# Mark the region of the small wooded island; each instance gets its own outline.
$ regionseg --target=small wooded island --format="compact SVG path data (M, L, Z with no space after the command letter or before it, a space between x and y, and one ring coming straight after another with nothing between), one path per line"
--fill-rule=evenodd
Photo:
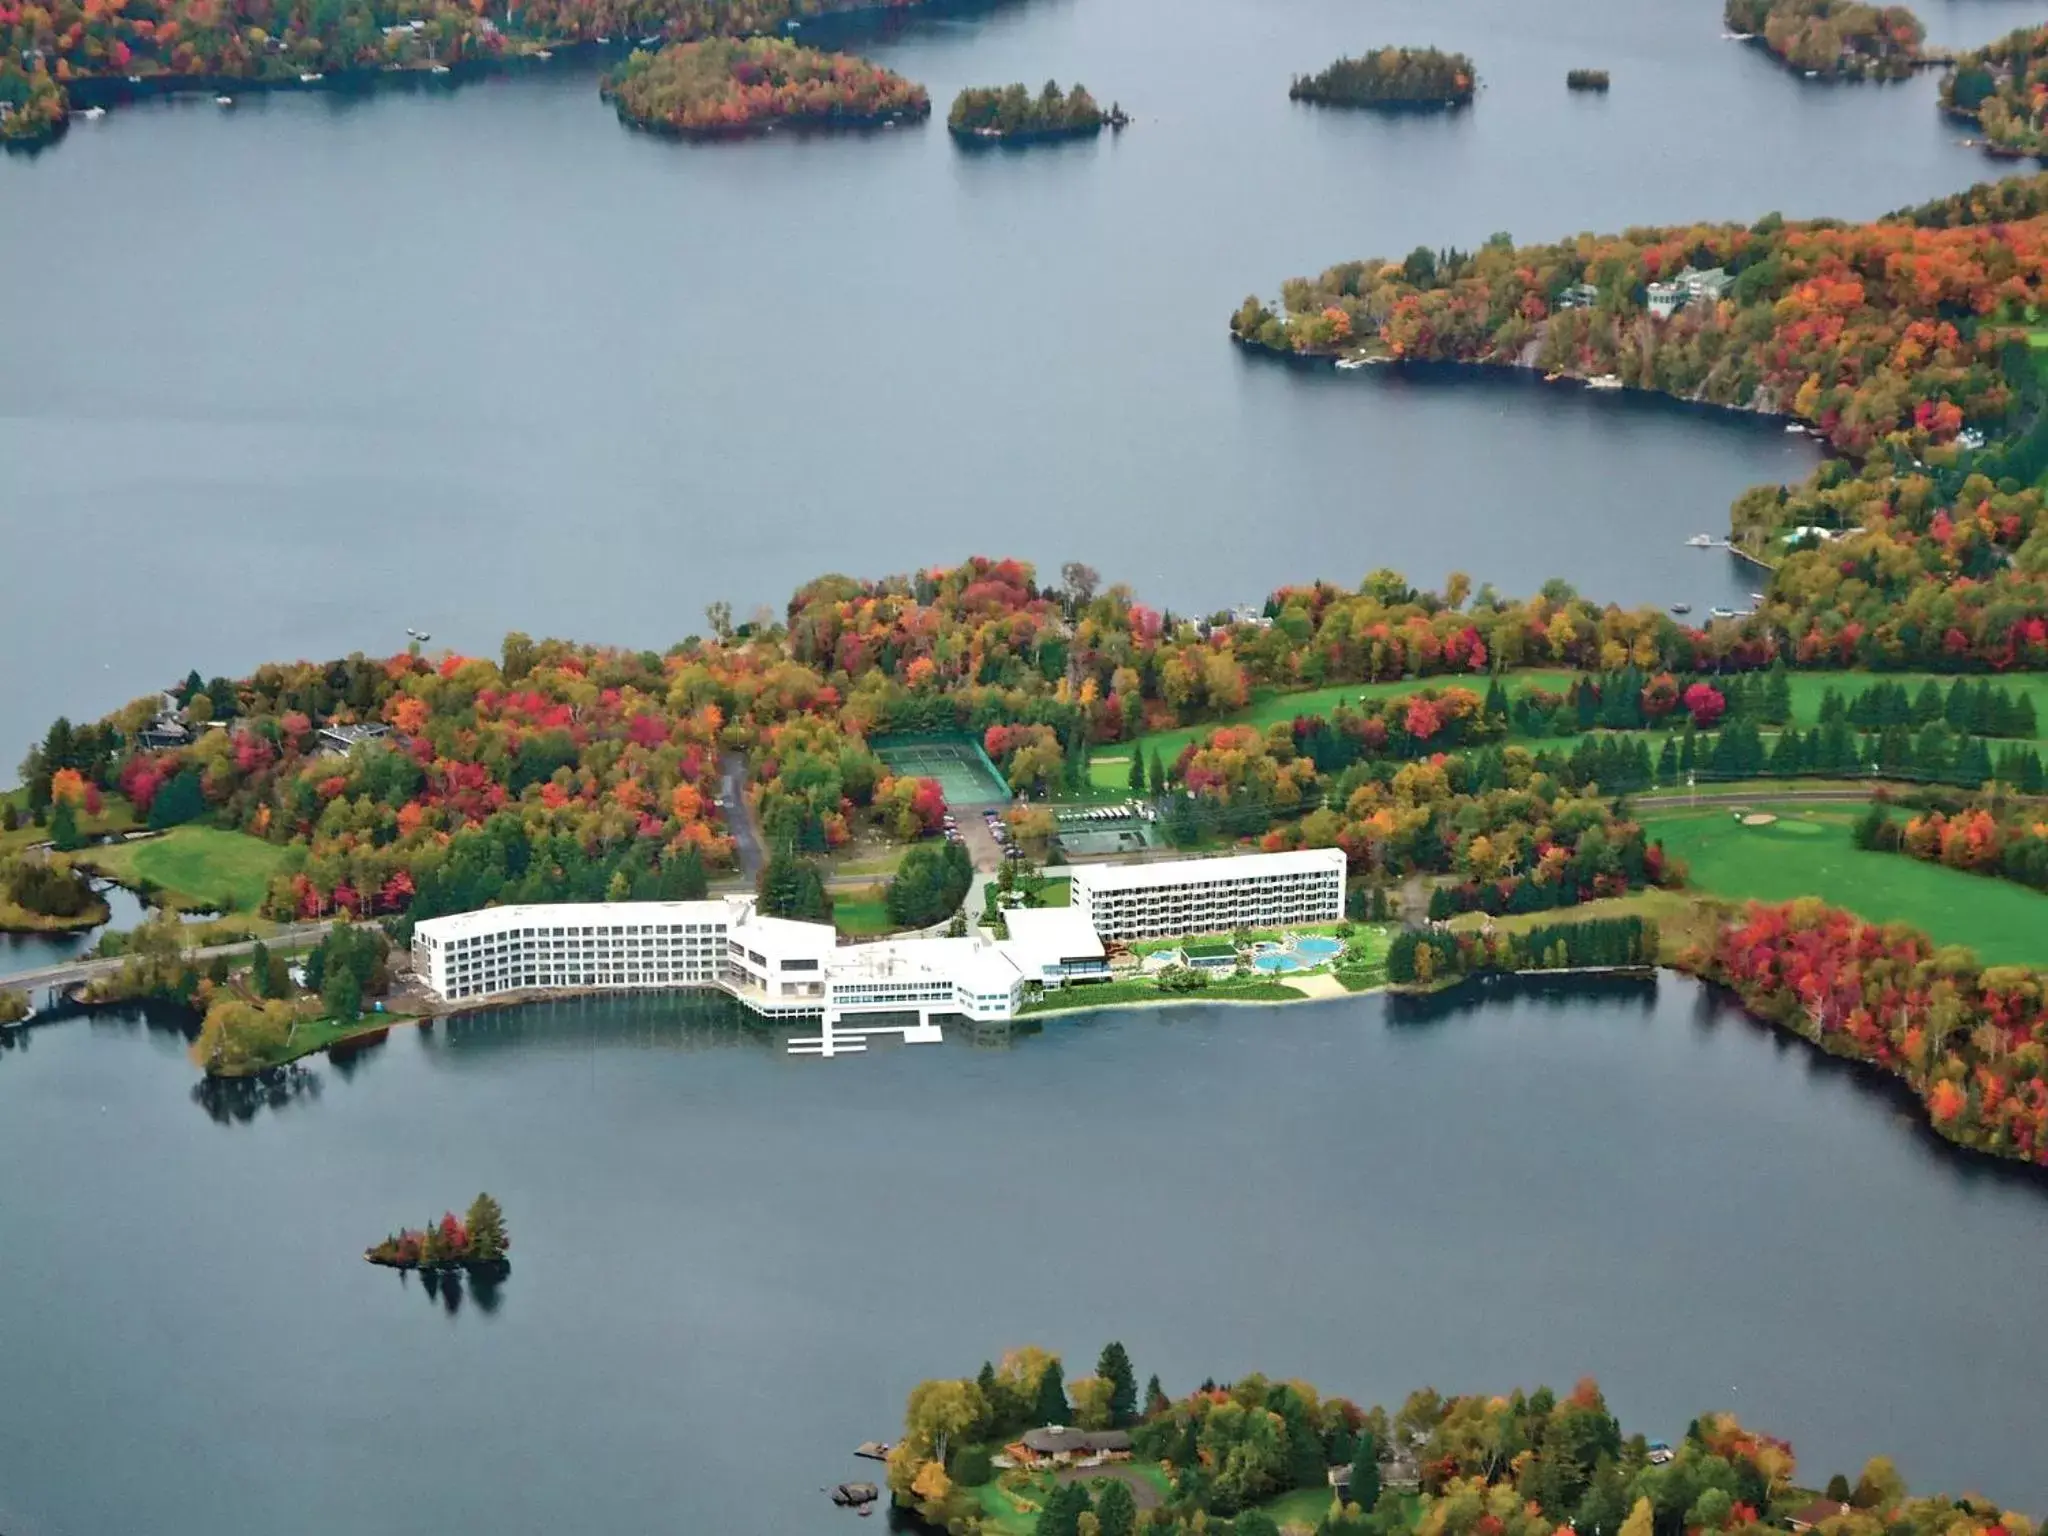
M695 138L723 137L765 131L780 126L829 129L864 128L927 118L931 107L925 88L862 58L817 50L774 38L718 39L669 46L655 53L635 52L600 84L601 93L613 102L622 121L645 130Z
M1723 19L1729 31L1757 44L1789 68L1810 75L1847 79L1904 80L1923 63L1924 26L1911 11L1899 5L1878 7L1855 0L1726 0Z
M1406 111L1448 110L1470 104L1476 88L1476 74L1470 57L1437 49L1388 47L1354 58L1340 58L1316 75L1294 77L1289 98L1315 104Z
M1579 91L1606 92L1610 87L1610 76L1608 71L1603 69L1572 69L1567 74L1568 90Z
M1049 79L1036 97L1020 82L1002 87L972 87L961 90L948 113L948 129L960 141L1026 143L1097 135L1105 125L1120 131L1130 120L1116 103L1106 113L1079 81L1063 94L1057 82Z
M1982 132L1982 148L2001 159L2048 153L2048 51L2048 26L2019 29L1981 48L1962 55L1940 85L1940 105L1951 116L1977 124Z
M404 1229L366 1250L364 1258L372 1264L404 1270L493 1269L505 1268L510 1244L500 1205L487 1193L479 1193L462 1219L446 1212L440 1222L420 1230Z

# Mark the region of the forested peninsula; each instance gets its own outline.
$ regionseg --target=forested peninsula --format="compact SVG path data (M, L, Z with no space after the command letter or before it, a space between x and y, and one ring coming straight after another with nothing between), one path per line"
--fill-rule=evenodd
M1872 1455L1858 1473L1803 1471L1790 1443L1746 1427L1727 1410L1704 1411L1666 1441L1624 1431L1590 1377L1569 1390L1449 1396L1423 1387L1395 1407L1362 1405L1305 1383L1251 1375L1169 1399L1156 1374L1140 1389L1128 1350L1118 1341L1103 1348L1092 1375L1067 1378L1060 1357L1033 1345L1009 1352L971 1377L922 1381L908 1396L902 1437L888 1455L888 1485L897 1503L953 1536L1030 1529L1042 1536L1194 1536L1227 1528L1232 1536L1276 1536L1284 1529L1334 1536L1663 1536L1755 1536L1821 1527L1832 1536L2035 1536L2030 1518L1977 1497L1914 1497L1888 1457Z
M1096 136L1105 125L1121 129L1129 120L1117 104L1105 112L1080 82L1063 93L1056 81L1049 80L1035 97L1020 82L1004 87L970 87L959 92L948 114L948 129L958 138L976 141L1029 142Z
M1478 82L1472 61L1464 55L1431 48L1386 47L1359 57L1338 59L1316 74L1294 77L1289 98L1311 104L1391 110L1444 110L1470 104Z
M709 40L671 45L655 53L636 51L601 83L602 94L613 102L622 121L641 128L688 137L720 137L764 131L777 126L812 128L863 128L923 119L931 111L926 89L886 69L850 55L824 52L774 38Z
M2019 29L1984 47L1962 55L1940 84L1941 107L1951 115L1981 128L1983 146L1993 155L2012 158L2048 153L2048 26Z
M1903 80L1923 63L1924 26L1908 8L1899 5L1879 6L1856 0L1725 0L1724 21L1731 32L1746 36L1790 69L1806 74L1844 79Z
M251 0L226 11L209 0L45 0L0 10L0 141L33 142L61 130L72 110L90 103L115 104L131 91L173 86L282 85L371 78L386 72L449 70L535 56L569 44L679 42L780 32L806 19L852 10L911 9L921 0L533 0L508 12L492 13L450 0L415 0L385 9L354 1L310 7L273 0Z

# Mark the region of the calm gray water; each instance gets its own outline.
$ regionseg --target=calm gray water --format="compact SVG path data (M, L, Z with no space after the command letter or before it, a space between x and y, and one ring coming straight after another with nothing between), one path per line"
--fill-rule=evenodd
M1457 567L1521 593L1556 573L1603 597L1708 606L1755 584L1745 571L1681 546L1749 483L1803 474L1812 451L1759 423L1707 421L1666 406L1529 387L1424 386L1380 377L1297 374L1235 353L1224 322L1242 296L1347 257L1655 222L1787 213L1868 216L1990 174L1933 112L1934 79L1889 88L1806 88L1750 50L1723 41L1714 0L1022 0L983 18L917 24L869 51L929 86L941 109L963 83L1078 76L1139 119L1122 137L1020 155L959 155L937 125L867 138L687 146L629 134L597 99L591 67L355 101L312 94L119 110L37 158L0 158L0 288L12 295L0 365L0 503L9 554L28 561L0 617L0 763L60 711L90 715L197 667L208 676L272 658L401 648L409 625L459 647L493 649L508 628L661 646L699 627L707 600L780 604L797 582L830 568L875 574L987 552L1086 561L1182 611L1260 597L1276 583L1395 565L1431 583ZM1293 106L1288 76L1385 40L1468 49L1486 84L1475 109L1454 118L1389 120ZM1975 42L2038 15L2019 0L1929 0L1937 40ZM1561 76L1578 63L1614 71L1610 97L1569 97Z
M1259 1368L1374 1401L1425 1383L1469 1391L1597 1374L1629 1425L1673 1437L1698 1410L1724 1406L1793 1439L1811 1481L1889 1450L1917 1487L1965 1487L2048 1508L2038 1429L2048 1408L2048 1346L2025 1279L2048 1266L2048 1191L1933 1147L1890 1100L1668 978L1649 991L1496 1002L1404 1024L1378 998L1287 1010L1192 1008L1064 1022L1007 1050L922 1046L829 1063L787 1057L763 1034L683 1019L679 1002L560 1005L392 1042L283 1107L217 1120L193 1100L180 1038L130 1022L54 1023L0 1057L5 1262L0 1275L0 1527L12 1536L389 1531L818 1534L849 1529L817 1490L861 1472L852 1445L894 1432L908 1386L1028 1340L1084 1369L1112 1334L1173 1390ZM356 1257L365 1242L488 1187L507 1206L516 1266L490 1311L445 1305Z

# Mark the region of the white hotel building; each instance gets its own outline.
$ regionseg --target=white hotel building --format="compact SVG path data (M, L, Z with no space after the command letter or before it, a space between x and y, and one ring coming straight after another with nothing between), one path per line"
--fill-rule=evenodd
M1071 906L1008 912L1009 938L915 938L842 946L830 925L760 916L750 896L695 901L504 906L418 922L411 953L416 976L443 1000L467 1002L556 990L655 990L688 987L718 988L764 1018L822 1021L824 1053L847 1016L916 1013L917 1027L885 1026L912 1039L938 1039L934 1014L958 1014L977 1021L1007 1020L1019 1012L1027 982L1050 988L1109 977L1105 941L1334 922L1343 916L1345 858L1338 849L1132 866L1074 867Z
M1085 865L1072 868L1072 907L1086 916L1094 932L1109 943L1244 929L1277 929L1343 920L1347 861L1344 851L1332 848L1130 865Z

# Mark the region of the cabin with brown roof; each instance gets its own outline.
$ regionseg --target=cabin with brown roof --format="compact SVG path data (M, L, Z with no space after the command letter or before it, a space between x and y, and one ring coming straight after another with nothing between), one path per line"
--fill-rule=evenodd
M1017 1466L1030 1467L1046 1465L1062 1466L1128 1460L1131 1454L1131 1439L1127 1432L1119 1430L1088 1431L1064 1426L1046 1426L1027 1431L1004 1450Z

